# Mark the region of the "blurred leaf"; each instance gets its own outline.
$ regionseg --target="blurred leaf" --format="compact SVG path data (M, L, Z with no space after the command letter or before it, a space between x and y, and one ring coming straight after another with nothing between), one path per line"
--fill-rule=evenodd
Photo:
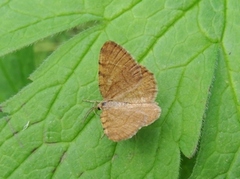
M28 47L20 51L8 55L4 57L0 57L0 103L17 93L20 89L30 82L31 81L27 79L32 72L34 71L35 67L34 63L32 60L33 54L32 47ZM2 113L0 113L0 118L4 116ZM1 112L1 108L0 107L0 112Z

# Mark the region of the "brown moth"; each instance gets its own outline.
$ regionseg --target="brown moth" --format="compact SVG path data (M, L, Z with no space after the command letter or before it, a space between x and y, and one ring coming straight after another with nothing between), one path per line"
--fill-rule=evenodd
M99 68L99 86L103 101L98 104L97 107L102 110L101 116L101 120L104 131L108 138L116 142L130 138L141 128L149 125L159 118L161 111L161 109L156 102L154 102L157 92L157 86L153 74L144 67L136 63L132 56L122 47L114 42L108 41L103 46L100 51Z

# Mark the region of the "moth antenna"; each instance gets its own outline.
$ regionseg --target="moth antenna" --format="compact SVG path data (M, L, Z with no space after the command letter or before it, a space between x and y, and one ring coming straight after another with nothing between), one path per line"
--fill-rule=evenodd
M96 104L102 102L100 101L93 100L95 101L91 100L81 100L84 102L92 103Z
M97 113L95 112L97 108L97 104L101 102L97 101L87 100L83 100L81 101L86 102L93 103L93 107L92 107L88 110L84 116L83 121L82 119L83 124L87 118L92 111L94 111L94 115L95 114Z

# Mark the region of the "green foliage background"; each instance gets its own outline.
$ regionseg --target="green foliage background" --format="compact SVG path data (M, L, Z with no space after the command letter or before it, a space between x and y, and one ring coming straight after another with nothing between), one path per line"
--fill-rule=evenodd
M240 5L236 0L223 1L197 0L180 1L172 0L143 0L117 1L105 0L39 1L35 0L9 1L0 1L0 99L1 103L0 136L0 178L147 178L240 178L240 155L239 151L240 141L240 59L240 29L239 25ZM93 106L81 100L101 100L97 82L99 50L106 40L113 40L128 50L138 61L154 73L158 83L159 92L156 100L162 108L161 118L153 124L142 129L131 139L117 143L112 142L104 136L99 116L92 113L87 119L83 120L85 114ZM65 32L43 41L47 37L65 31Z

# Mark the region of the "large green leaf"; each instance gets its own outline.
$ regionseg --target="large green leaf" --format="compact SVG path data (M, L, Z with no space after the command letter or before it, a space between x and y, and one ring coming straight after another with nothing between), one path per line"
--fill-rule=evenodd
M240 98L239 87L240 61L238 57L240 53L239 44L240 31L237 18L240 14L240 8L235 0L231 0L227 2L206 0L200 1L186 1L162 0L150 1L145 0L119 1L99 1L95 0L87 1L29 1L24 0L18 1L2 2L0 10L0 20L1 24L0 37L0 55L7 54L55 33L75 27L80 26L81 32L63 44L56 50L46 60L30 77L31 83L26 86L14 96L0 105L5 115L0 121L0 177L5 178L150 178L180 178L213 178L236 178L240 177L238 170L240 161L238 149L240 144L239 140ZM82 100L102 100L98 88L98 59L100 48L106 40L112 40L120 44L132 54L137 61L153 72L157 80L159 92L156 100L162 108L161 118L153 124L140 130L137 135L128 140L116 143L109 140L103 134L100 120L97 114L92 113L84 120L86 114L92 105ZM181 165L181 153L190 159L195 153L199 155L189 162L185 158ZM9 96L7 89L0 91L2 96ZM5 64L6 58L0 62ZM4 80L0 79L1 87ZM200 150L196 152L199 144ZM10 70L15 71L14 67Z

